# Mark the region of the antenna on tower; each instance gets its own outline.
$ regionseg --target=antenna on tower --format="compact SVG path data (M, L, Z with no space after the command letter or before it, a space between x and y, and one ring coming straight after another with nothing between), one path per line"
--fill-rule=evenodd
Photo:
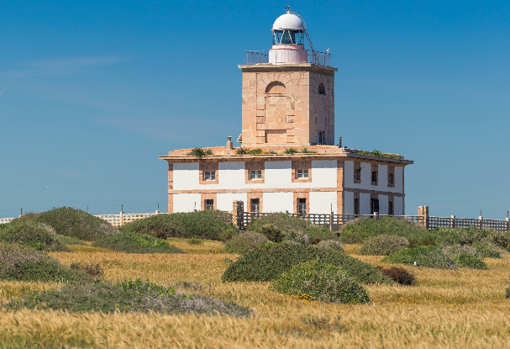
M290 5L290 3L288 7L286 7L287 11L287 13L291 13L297 16L302 20L304 27L304 33L310 46L314 59L314 64L319 65L320 65L320 60L318 55L314 48L313 44L309 35L306 27L306 23L302 16L295 12L291 11Z

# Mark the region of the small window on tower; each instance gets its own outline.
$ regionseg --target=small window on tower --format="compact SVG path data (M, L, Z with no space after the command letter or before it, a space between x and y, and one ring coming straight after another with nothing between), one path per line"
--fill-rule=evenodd
M318 87L318 94L325 95L326 95L326 90L324 84L320 83Z
M316 143L320 144L324 144L325 136L325 132L323 131L318 131L318 142Z

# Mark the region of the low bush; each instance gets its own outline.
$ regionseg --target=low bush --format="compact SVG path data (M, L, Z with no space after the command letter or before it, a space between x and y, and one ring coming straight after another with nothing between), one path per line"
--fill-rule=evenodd
M324 263L333 265L341 268L355 278L358 282L367 284L372 283L386 283L393 284L392 280L384 276L380 270L370 265L348 255L344 253L339 253L327 248L320 248L313 246L305 246L292 242L286 242L278 244L264 244L255 249L250 250L227 268L222 277L222 282L253 281L269 281L274 279L284 272L291 269L295 265L313 260L319 260Z
M505 294L505 298L508 299L510 298L510 285L506 288L505 292L506 290Z
M455 269L456 267L454 263L440 248L433 246L423 246L409 249L405 249L387 256L382 259L382 263L389 263L413 265L415 261L418 264L423 267L427 267L443 269Z
M334 302L348 304L363 304L370 303L369 295L365 289L355 281L353 277L338 267L323 263L317 259L294 266L286 272L282 273L277 279L272 282L271 289L281 293L300 296L305 295L310 297L314 300L325 302Z
M326 248L331 249L338 252L344 252L343 245L341 242L334 240L321 240L317 245L317 247L322 248Z
M193 239L187 240L188 244L193 245L203 245L204 243L204 241L200 239L195 238L191 238Z
M433 245L435 241L434 235L425 228L414 223L389 217L385 217L378 219L371 219L369 218L357 219L344 225L341 230L340 235L341 242L353 244L365 242L369 238L380 235L396 235L406 238L409 242L411 247L415 247L425 245Z
M32 221L14 221L6 225L5 229L0 230L0 241L7 243L16 243L28 246L40 251L46 251L51 252L56 251L65 252L69 252L70 250L55 233L54 229L44 224L37 223Z
M129 253L184 253L182 250L172 245L170 245L166 242L145 234L138 234L131 232L122 232L115 234L106 236L93 242L92 246L107 248L122 252Z
M405 238L400 236L392 235L379 235L370 238L366 240L361 248L358 252L359 255L388 255L402 250L409 246L409 241Z
M458 245L447 246L443 246L442 250L446 255L452 259L454 259L457 255L462 254L470 255L476 257L481 258L482 256L478 249L475 248L468 245L464 245L456 244Z
M33 221L46 224L54 228L57 234L72 237L86 241L93 241L101 237L115 233L117 229L107 222L86 212L68 207L63 207L40 213L30 213L19 218L16 220L24 220Z
M105 281L90 283L65 285L62 289L58 290L39 292L35 292L18 300L13 301L6 305L7 308L19 310L24 308L44 310L48 309L72 312L83 312L96 311L106 313L112 313L116 311L125 312L146 312L151 311L175 314L185 313L192 314L207 314L214 315L218 313L231 316L247 317L254 314L251 310L233 303L226 303L213 298L199 295L189 295L177 293L173 287L169 288L162 287L147 281L135 280L137 281L125 281L114 284Z
M382 267L378 267L382 272L384 275L390 278L396 282L402 285L411 286L415 284L416 282L416 278L414 274L410 272L403 268L392 267L387 269Z
M95 278L99 278L103 276L104 274L104 269L100 267L100 265L99 264L95 264L77 263L73 263L70 265L70 269L84 272Z
M269 239L265 236L259 233L255 232L246 232L241 234L234 237L226 243L225 250L230 253L243 254L252 249L257 247L263 243L268 243Z
M467 267L477 269L485 270L487 269L487 265L479 258L473 255L462 253L456 255L453 259L454 263L461 267Z
M23 281L41 281L46 282L51 281L55 282L64 281L70 281L74 282L88 280L89 276L85 272L72 270L62 265L55 259L45 254L30 247L17 244L10 244L0 243L0 280Z
M301 245L305 246L309 245L310 241L309 235L301 231L291 231L286 234L286 236L285 240L295 242Z
M331 232L326 228L319 227L312 224L308 221L298 217L290 216L284 213L272 213L252 220L247 227L247 230L254 231L264 234L263 227L268 225L279 230L283 236L283 239L288 239L291 232L297 232L307 235L309 241L316 239L324 240L337 239L336 234ZM271 241L280 242L271 239L271 237L266 235Z
M172 237L189 239L194 238L212 240L226 241L238 234L237 230L231 223L231 215L225 212L210 210L199 211L186 213L177 213L156 215L148 218L134 221L122 226L121 230L151 235L163 239Z
M61 242L66 245L87 245L86 243L78 239L72 237L56 234L56 235Z
M274 225L270 224L265 224L259 228L259 233L263 235L269 240L273 242L278 243L282 241L284 237L284 235L281 230L281 229Z
M498 247L491 243L487 241L478 241L471 244L471 247L477 249L480 254L482 258L502 258L501 253Z

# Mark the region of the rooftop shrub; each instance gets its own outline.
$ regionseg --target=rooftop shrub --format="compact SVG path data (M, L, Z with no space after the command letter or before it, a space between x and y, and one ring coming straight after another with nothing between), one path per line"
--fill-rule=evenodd
M321 240L317 245L317 247L322 248L326 248L331 249L338 252L344 252L343 245L341 242L334 240Z
M182 250L161 240L149 235L133 233L128 231L106 236L93 242L92 246L97 247L107 248L121 252L128 253L184 253Z
M104 313L123 312L146 312L151 311L175 314L185 313L192 314L207 314L214 315L218 313L231 316L247 317L254 314L251 310L233 303L222 302L213 298L199 295L188 295L176 292L174 287L166 288L147 281L138 280L132 281L122 281L115 284L105 281L97 281L93 283L73 284L66 285L59 290L35 292L20 299L11 302L5 306L10 309L42 309L63 310L69 312L79 312L100 311Z
M393 253L397 252L409 246L409 241L405 238L400 236L392 235L379 235L367 239L363 244L361 248L358 252L359 255L389 255Z
M249 250L257 247L263 243L270 243L266 236L256 232L250 232L248 231L233 237L230 241L228 241L225 247L225 250L230 253L243 254Z
M54 229L44 224L28 221L13 221L6 225L4 229L0 230L0 241L8 243L16 243L28 246L40 251L51 251L70 252L70 250L55 233Z
M386 276L390 278L394 281L402 285L407 286L411 286L415 284L416 282L416 278L414 274L403 268L394 267L388 268L378 267L383 273Z
M212 240L225 241L238 234L237 230L231 223L231 215L227 212L211 210L200 211L185 213L162 214L131 222L121 227L121 231L130 231L155 236L159 238L167 238L172 237L189 239L194 238Z
M435 242L434 235L425 228L414 223L389 217L384 217L379 219L364 218L355 220L344 225L341 230L340 235L341 241L345 243L362 243L372 237L380 235L396 235L406 238L409 242L411 247L415 247L425 245L433 245Z
M85 272L72 270L62 265L55 259L37 250L30 247L17 244L12 244L0 243L0 280L19 281L41 281L46 282L51 281L55 282L62 281L70 281L75 282L88 280L89 276Z
M197 158L201 158L205 157L209 155L213 155L213 152L209 149L205 150L201 148L197 147L195 148L194 148L186 155L194 156Z
M15 220L29 220L49 225L55 230L57 234L72 237L86 241L92 241L104 236L117 232L117 229L107 222L84 211L68 207L62 207L45 212L34 214L27 214Z
M300 296L304 295L308 296L313 300L325 302L332 302L348 304L363 304L370 303L369 295L365 289L357 283L355 279L347 273L336 266L326 264L318 260L312 260L295 266L278 276L271 284L271 289L281 293Z
M291 241L278 244L264 244L255 249L250 250L227 268L222 277L222 282L253 281L269 281L274 279L284 272L291 269L295 265L313 260L319 260L324 263L333 265L341 268L355 278L359 283L386 283L393 284L392 280L384 276L380 270L370 265L348 255L344 253L340 253L328 248L320 248L313 246L304 246Z
M387 256L382 259L382 263L389 263L413 265L415 261L419 266L442 269L457 269L451 258L446 255L441 249L435 246L422 246L409 249L405 249Z

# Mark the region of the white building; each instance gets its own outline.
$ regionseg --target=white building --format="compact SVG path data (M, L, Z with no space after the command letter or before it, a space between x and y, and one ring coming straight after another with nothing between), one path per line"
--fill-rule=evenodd
M246 51L246 65L240 66L243 73L242 133L238 140L244 144L241 148L234 148L230 136L226 146L201 149L211 154L203 156L190 155L191 149L174 150L159 158L167 161L169 165L168 178L169 212L186 212L206 209L231 210L233 201L243 200L246 210L251 212L340 213L367 214L375 212L382 214L404 214L404 167L412 162L398 155L358 151L334 144L334 73L338 70L329 66L330 54L315 51L310 41L311 50L304 49L304 41L307 36L305 23L300 16L289 11L276 20L272 28L273 46L270 51Z

